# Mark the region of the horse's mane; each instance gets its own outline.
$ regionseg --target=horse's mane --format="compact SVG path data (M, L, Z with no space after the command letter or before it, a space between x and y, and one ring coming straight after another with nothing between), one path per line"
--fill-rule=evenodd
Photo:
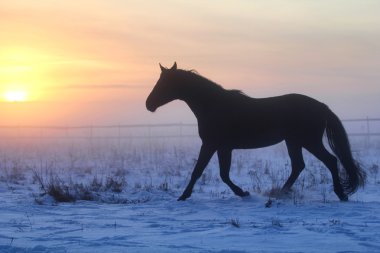
M176 71L190 79L194 79L195 83L197 83L204 87L207 87L215 91L237 95L248 96L240 90L234 89L229 90L225 89L220 85L209 79L201 75L195 70L193 69L189 70L177 69Z
M179 73L187 78L192 79L196 82L193 83L198 83L202 85L202 86L206 86L214 88L220 90L225 90L222 86L218 84L199 74L196 70L192 69L193 70L187 70L179 69L178 68L177 73Z

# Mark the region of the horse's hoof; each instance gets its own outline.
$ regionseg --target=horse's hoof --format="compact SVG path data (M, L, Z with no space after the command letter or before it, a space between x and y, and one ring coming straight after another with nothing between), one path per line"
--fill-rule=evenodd
M348 195L346 194L342 191L334 191L340 200L340 201L345 202L349 201L348 200Z
M247 191L243 192L243 193L241 197L246 197L250 196L250 193Z
M270 208L272 205L273 201L269 198L265 205L265 208Z
M184 201L188 198L186 197L182 195L183 196L181 196L176 200L179 201Z

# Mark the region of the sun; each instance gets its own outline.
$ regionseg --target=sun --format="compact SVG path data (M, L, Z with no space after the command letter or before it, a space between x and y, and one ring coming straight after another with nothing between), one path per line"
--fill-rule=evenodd
M0 49L0 102L32 102L41 99L41 96L45 95L43 87L53 82L51 77L55 67L56 58L45 52L33 49L15 46L17 47L5 47Z
M27 94L26 92L21 90L16 90L18 91L9 91L5 92L4 97L4 99L8 102L25 102L27 99Z

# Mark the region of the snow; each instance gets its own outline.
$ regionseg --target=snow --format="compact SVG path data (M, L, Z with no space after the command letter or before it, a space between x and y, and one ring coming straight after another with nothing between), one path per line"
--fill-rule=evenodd
M264 207L268 200L267 192L283 184L289 174L289 160L283 145L258 150L234 152L231 174L233 181L251 193L251 197L241 198L235 196L219 178L218 163L214 156L203 176L196 184L193 195L186 201L178 203L177 199L188 182L200 143L190 141L178 146L160 142L137 145L117 145L106 143L75 145L53 144L0 146L1 179L0 184L0 252L219 252L380 252L380 216L379 181L376 168L379 164L380 151L376 145L367 150L358 150L355 154L367 170L368 182L365 188L352 195L349 202L340 202L333 192L330 173L323 165L305 152L306 168L301 175L288 198L274 200L269 208ZM36 172L46 183L53 174L69 186L78 183L89 184L95 176L104 183L107 177L122 178L126 181L121 192L114 192L107 188L93 193L98 197L91 201L78 200L74 202L59 203L43 192L35 178Z

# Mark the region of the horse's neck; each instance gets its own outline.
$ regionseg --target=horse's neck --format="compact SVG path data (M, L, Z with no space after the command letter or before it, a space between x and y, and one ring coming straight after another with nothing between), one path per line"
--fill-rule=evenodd
M204 101L196 100L190 100L184 99L183 101L187 104L198 120L201 118L204 113L205 108L207 107L207 103L202 102Z
M199 90L197 91L191 91L187 92L185 97L181 98L181 100L182 100L186 103L195 115L198 120L206 115L210 108L216 103L218 103L218 101L220 97L217 96L220 94L215 94L212 92Z

